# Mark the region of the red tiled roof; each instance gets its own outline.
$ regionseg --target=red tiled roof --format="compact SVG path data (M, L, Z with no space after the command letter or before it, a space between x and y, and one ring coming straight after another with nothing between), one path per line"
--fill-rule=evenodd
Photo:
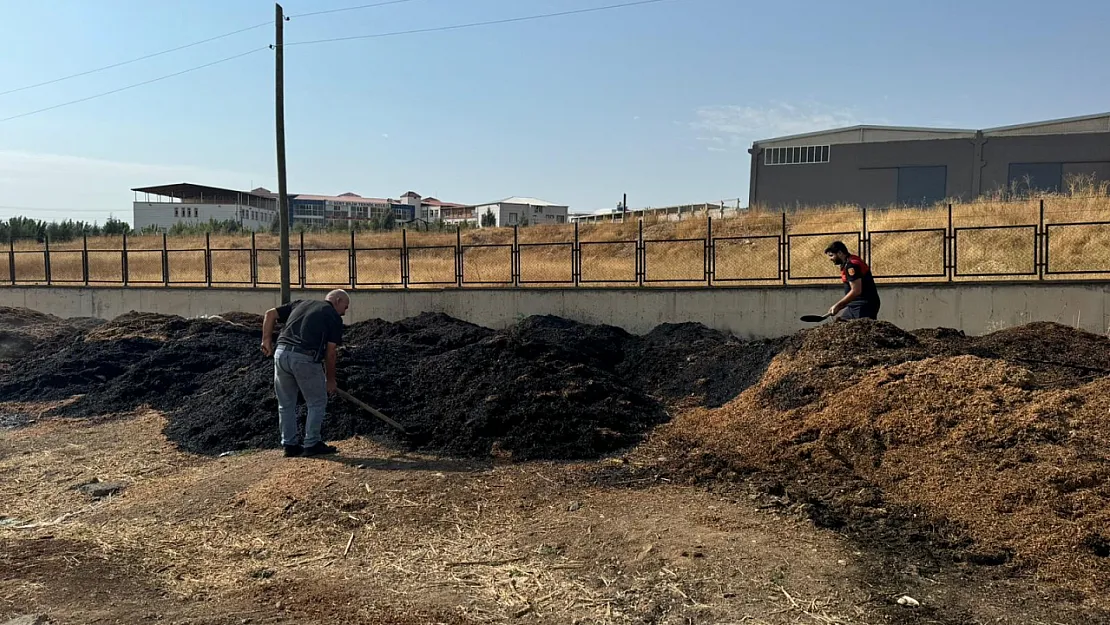
M327 196L321 195L299 194L296 199L320 201L334 201L338 202L386 204L390 203L389 200L380 198L366 198L358 196L347 195L341 196Z
M462 204L438 201L434 198L427 198L422 201L422 205L445 207L451 208L464 207L468 205Z

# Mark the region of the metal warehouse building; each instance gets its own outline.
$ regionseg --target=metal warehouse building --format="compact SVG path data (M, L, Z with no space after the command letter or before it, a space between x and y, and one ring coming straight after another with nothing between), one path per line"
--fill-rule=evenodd
M1110 181L1110 113L979 130L869 126L859 126L769 139L753 143L748 205L770 208L787 208L841 203L865 206L918 205L934 203L946 199L968 199L1003 189L1030 190L1060 190L1072 175L1092 176L1098 181Z

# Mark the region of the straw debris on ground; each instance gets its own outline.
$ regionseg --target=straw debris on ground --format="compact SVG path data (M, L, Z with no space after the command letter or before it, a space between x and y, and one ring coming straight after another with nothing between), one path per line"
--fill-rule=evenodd
M114 563L97 573L127 579L138 597L158 583L178 594L165 609L202 597L247 613L262 604L323 622L498 622L509 619L594 622L1071 623L1110 622L1110 481L1110 339L1052 323L1033 323L974 338L950 329L906 331L886 322L830 323L773 341L745 341L693 324L666 324L643 336L548 316L531 317L496 332L439 314L350 324L341 356L341 386L405 424L415 435L404 438L354 406L332 400L325 435L343 450L336 462L282 461L274 452L248 453L278 445L271 365L259 352L261 317L247 312L196 319L133 313L105 323L66 320L10 309L0 319L0 330L16 331L32 348L16 347L0 377L0 425L0 466L10 477L0 494L11 535L0 551L16 577L0 575L8 597L44 597L53 575L69 575L69 585L94 584L64 563L91 557ZM78 488L93 478L127 488L93 502ZM378 590L369 604L339 579L346 575ZM389 572L390 586L361 576L359 567ZM27 544L27 533L49 533L55 543ZM294 598L305 594L330 607L321 612ZM41 563L14 555L34 546ZM583 459L576 466L533 461Z

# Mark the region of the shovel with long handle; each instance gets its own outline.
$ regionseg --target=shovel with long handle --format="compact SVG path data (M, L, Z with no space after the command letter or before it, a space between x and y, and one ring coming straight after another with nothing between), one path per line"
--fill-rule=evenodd
M823 321L831 316L831 315L827 313L823 315L804 315L799 319L804 322L815 323Z
M410 434L406 428L371 406L361 401L342 389L336 389L336 394L366 411L394 428L403 434L408 435Z

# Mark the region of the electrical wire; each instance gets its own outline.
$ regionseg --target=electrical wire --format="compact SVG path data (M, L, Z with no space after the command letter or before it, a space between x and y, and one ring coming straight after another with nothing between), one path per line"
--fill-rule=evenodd
M476 27L530 21L632 7L678 0L638 0L630 2L580 9L518 17L436 27L381 33L285 43L285 47L357 40L381 38L395 36L456 30Z
M84 102L143 86L227 62L269 49L269 46L252 49L252 50L166 75L122 87L82 98L0 119L0 123L6 122L67 106Z
M474 27L522 22L654 4L676 0L637 0L616 4L520 17L420 29L288 43L283 46L307 45L324 43L456 30ZM148 80L82 98L0 119L2 123L88 101L164 80L240 58L268 48L257 48L243 53ZM273 21L257 25L184 46L98 69L6 92L0 92L1 95L56 82L69 78L93 73L112 67L116 67L236 34L273 23ZM298 15L299 17L384 6L413 0L390 0L386 2Z
M92 74L131 64L218 40L273 24L273 20L258 24L191 43L120 62L69 75L38 83L24 86L0 92L0 96L11 94L61 82L67 80Z
M46 86L132 64L216 41L274 24L272 20L250 26L193 42L126 60L68 75L37 83L26 85L11 89L0 91L0 96L7 95ZM287 17L292 18L308 17L406 3L415 0L389 0L384 2L300 14Z
M406 3L415 0L387 0L387 1L363 5L312 12L288 16L288 19L292 19L344 12Z

